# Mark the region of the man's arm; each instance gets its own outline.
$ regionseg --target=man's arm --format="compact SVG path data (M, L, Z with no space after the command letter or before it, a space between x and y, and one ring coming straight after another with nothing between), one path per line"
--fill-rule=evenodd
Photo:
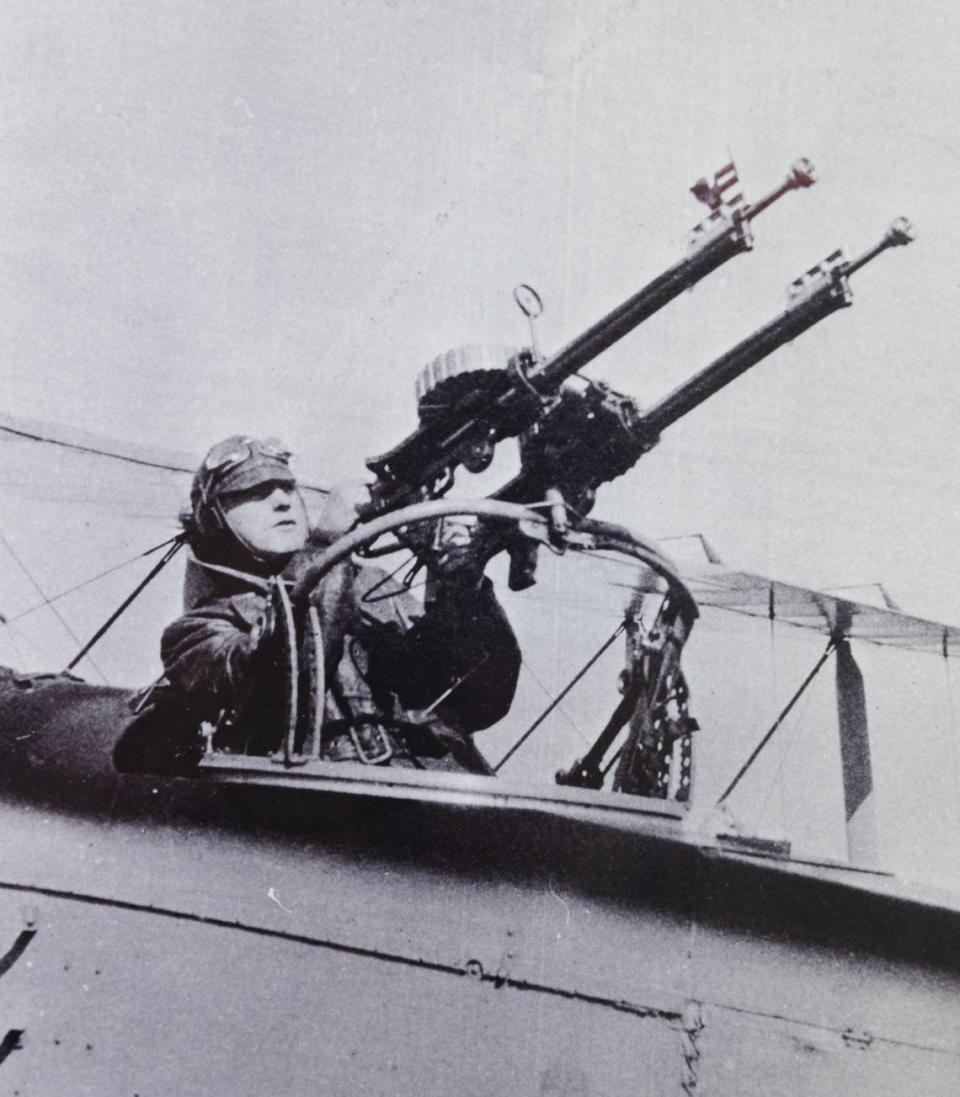
M370 680L396 694L403 708L422 710L435 704L438 715L471 733L489 727L508 713L515 692L521 659L516 637L489 581L483 574L484 562L474 550L475 519L451 517L425 534L435 542L434 569L429 585L425 612L411 621L401 607L406 595L398 586L392 599L387 592L395 585L377 568L363 568L367 578L357 585L354 565L341 565L321 583L312 598L320 613L328 659L328 676L335 673L343 632L357 630L370 657ZM311 548L323 548L355 525L359 506L369 502L369 488L362 484L340 484L332 490L311 538ZM381 606L391 605L385 620L363 596L383 584ZM305 566L310 554L308 549L299 563Z
M441 716L448 715L465 731L474 732L490 727L508 713L515 694L521 662L521 655L517 639L506 615L496 596L492 581L484 576L478 588L465 590L455 587L441 587L427 613L420 623L426 655L444 669L455 688L436 710Z
M235 699L251 668L252 661L264 633L266 621L264 600L256 595L212 603L189 612L164 629L161 644L161 656L167 678L187 706L196 711L199 717L210 719Z
M469 733L487 728L507 714L514 697L521 659L518 643L489 579L484 578L477 588L465 588L450 584L438 585L425 613L404 630L393 624L368 620L362 638L370 656L370 679L394 692L405 710L422 710L435 705L437 714Z

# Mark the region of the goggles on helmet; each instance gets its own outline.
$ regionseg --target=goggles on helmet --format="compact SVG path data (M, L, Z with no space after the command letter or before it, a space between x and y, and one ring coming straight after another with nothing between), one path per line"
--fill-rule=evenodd
M258 439L244 436L233 436L213 446L204 459L197 477L197 486L203 502L207 502L221 491L240 490L253 484L271 479L295 483L295 478L289 467L291 450L277 438Z
M203 469L209 474L223 473L245 462L258 456L279 460L286 465L293 453L279 439L271 438L261 440L248 437L234 437L217 444L209 451L203 462Z

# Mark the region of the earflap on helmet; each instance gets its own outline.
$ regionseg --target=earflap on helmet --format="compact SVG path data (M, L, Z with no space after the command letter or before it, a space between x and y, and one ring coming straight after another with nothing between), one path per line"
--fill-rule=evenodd
M193 544L199 536L199 529L194 510L192 505L188 504L181 507L178 516L178 522L186 538L188 543Z
M195 550L205 545L212 547L222 539L228 528L222 507L216 497L205 502L198 493L193 493L189 505L180 510L179 521L189 543Z
M261 554L231 524L221 500L216 496L205 502L198 496L194 496L189 509L181 513L180 520L188 542L196 557L205 562L224 565L254 574L273 574L280 570L275 561Z

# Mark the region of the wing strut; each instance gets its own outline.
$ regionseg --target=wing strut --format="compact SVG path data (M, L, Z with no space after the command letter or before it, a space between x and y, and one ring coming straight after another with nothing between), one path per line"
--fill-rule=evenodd
M845 637L837 643L836 682L840 744L847 835L848 857L851 863L866 868L877 868L879 863L876 823L874 813L872 768L863 676L854 658L848 641Z

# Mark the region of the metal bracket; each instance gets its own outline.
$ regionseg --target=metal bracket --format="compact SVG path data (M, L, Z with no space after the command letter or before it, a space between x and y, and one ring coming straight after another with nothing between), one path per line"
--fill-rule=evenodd
M728 236L737 248L742 251L752 250L754 240L749 221L734 216L722 208L716 210L705 220L692 229L688 238L687 257L698 254L721 237Z
M815 296L824 292L839 299L844 306L851 304L853 299L847 276L849 265L842 249L838 249L820 263L811 268L792 282L787 289L787 310L798 308Z

